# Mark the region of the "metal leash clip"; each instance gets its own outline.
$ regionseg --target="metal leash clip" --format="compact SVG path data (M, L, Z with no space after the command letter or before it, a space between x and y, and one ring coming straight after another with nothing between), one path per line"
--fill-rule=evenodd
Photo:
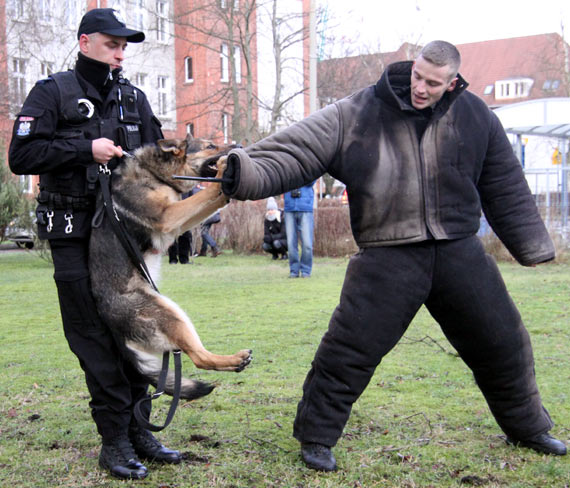
M72 218L73 220L73 214L71 213L66 213L64 216L64 218L67 222L67 224L65 228L65 233L68 234L72 233L73 229Z
M53 229L53 222L54 212L52 209L51 211L47 211L46 216L48 218L47 231L49 234Z

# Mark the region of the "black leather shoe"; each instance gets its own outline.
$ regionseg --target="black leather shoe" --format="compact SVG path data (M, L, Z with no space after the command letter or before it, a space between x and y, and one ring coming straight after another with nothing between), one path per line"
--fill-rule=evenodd
M567 449L563 442L554 438L547 433L543 433L526 440L515 440L507 437L507 443L520 447L524 447L529 448L541 453L556 455L566 455Z
M147 468L139 461L131 444L127 435L115 438L108 443L103 443L99 458L99 466L104 469L109 471L112 476L123 479L143 479L147 476L148 472Z
M179 451L167 448L160 443L149 430L138 428L137 429L129 430L129 437L136 453L141 459L163 463L173 464L177 464L181 462L181 456Z
M335 471L337 467L336 464L336 460L332 452L330 447L316 443L301 443L301 451L302 459L309 468L320 471Z

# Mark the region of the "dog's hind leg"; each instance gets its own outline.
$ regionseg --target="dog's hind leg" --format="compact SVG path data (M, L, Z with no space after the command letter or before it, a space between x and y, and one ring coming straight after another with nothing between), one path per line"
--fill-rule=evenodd
M145 304L137 313L138 319L142 322L142 327L148 330L149 322L155 322L153 329L158 333L151 341L147 340L145 345L147 349L153 348L153 352L162 352L166 350L180 349L187 354L196 366L201 369L223 371L241 371L252 361L251 350L241 350L232 355L219 355L209 352L203 345L198 334L189 318L177 304L165 296L150 292Z

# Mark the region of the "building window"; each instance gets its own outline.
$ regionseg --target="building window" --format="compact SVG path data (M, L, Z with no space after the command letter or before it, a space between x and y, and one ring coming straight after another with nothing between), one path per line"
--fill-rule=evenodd
M12 64L12 70L13 74L11 82L12 82L12 87L13 101L18 107L23 105L27 92L26 87L26 83L25 76L27 61L23 59L14 58Z
M136 86L142 90L145 91L147 83L148 77L149 76L145 73L136 73L134 78L134 82L135 86Z
M81 8L79 0L65 0L65 6L64 10L66 18L66 24L70 27L76 29L79 23L81 14Z
M220 6L222 9L226 9L228 5L228 3L232 3L233 4L233 8L234 10L238 10L239 8L239 0L220 0Z
M158 82L158 115L162 116L166 116L168 112L168 77L164 76L158 76L157 80Z
M235 79L236 83L241 83L241 50L239 46L234 46L234 60L236 77Z
M549 79L544 81L542 88L545 91L555 91L559 88L560 84L560 80L556 79L555 80Z
M54 71L54 63L48 62L42 62L40 68L40 73L42 78L46 78L51 75Z
M27 17L27 12L25 4L25 0L13 0L11 5L12 7L12 14L14 18L14 20L25 20Z
M222 113L222 123L223 139L223 143L228 143L229 137L229 117L227 113Z
M192 57L188 56L189 57L186 57L184 61L185 73L185 82L193 82L193 62Z
M53 4L52 6L53 0L39 0L37 5L37 9L36 11L40 22L48 23L52 20Z
M487 85L484 90L484 95L489 95L493 92L494 86L495 85L489 84L491 85Z
M221 82L229 82L229 55L228 46L226 43L222 43L221 48L220 54L221 64Z
M194 137L195 132L194 125L193 123L187 123L186 126L186 133L191 136Z
M522 78L521 79L503 80L497 81L495 84L495 97L497 100L504 99L511 99L528 97L534 82L531 78Z
M157 40L161 42L167 42L168 38L168 0L157 0L156 4L157 20Z
M145 30L146 19L146 15L145 0L135 0L134 15L134 28L141 31Z

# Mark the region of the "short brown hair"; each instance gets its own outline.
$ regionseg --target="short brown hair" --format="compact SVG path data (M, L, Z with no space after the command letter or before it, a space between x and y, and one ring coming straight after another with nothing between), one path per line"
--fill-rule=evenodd
M439 67L448 66L452 69L451 78L453 78L457 75L461 61L460 53L454 45L448 42L440 40L435 40L427 44L420 52L418 57L421 56L427 61Z

